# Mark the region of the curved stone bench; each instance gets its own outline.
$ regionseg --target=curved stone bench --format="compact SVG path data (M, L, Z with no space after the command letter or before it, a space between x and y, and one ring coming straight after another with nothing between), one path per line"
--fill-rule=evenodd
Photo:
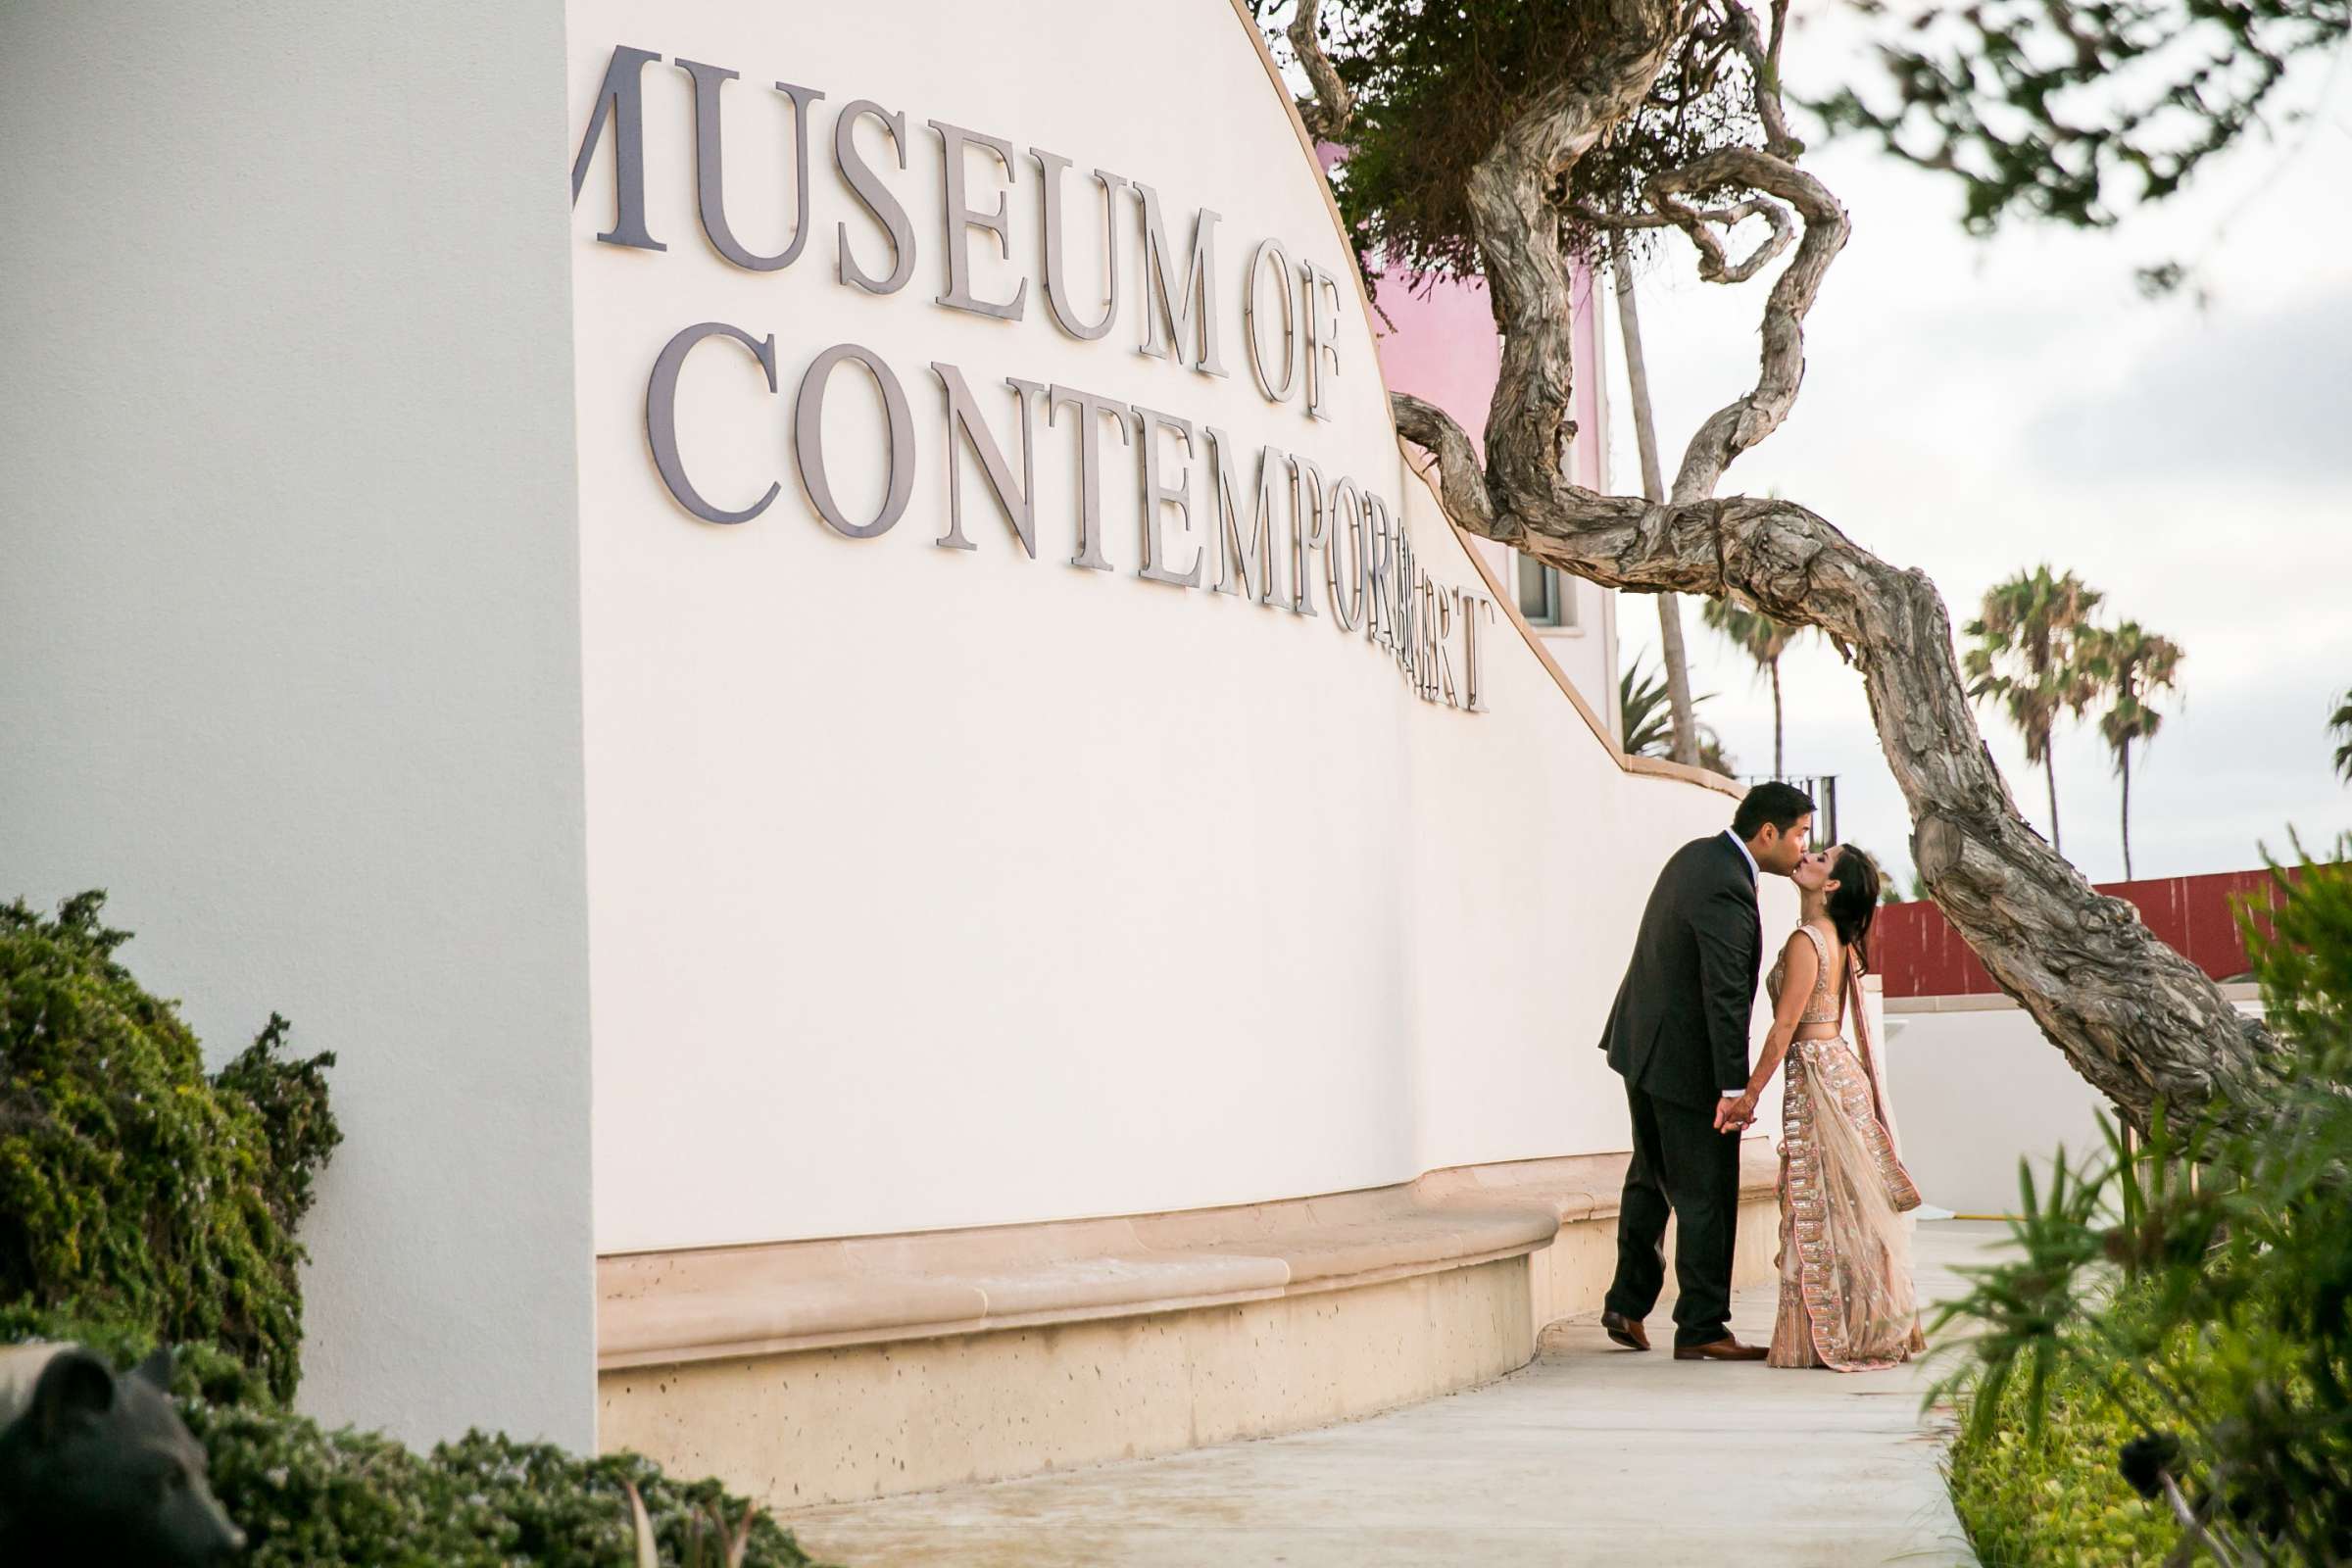
M598 1261L601 1443L707 1471L785 1507L1028 1471L1321 1424L1482 1382L1526 1363L1545 1323L1596 1306L1614 1256L1614 1222L1627 1155L1607 1153L1446 1169L1393 1187L1225 1208L1018 1226L608 1256ZM1769 1209L1777 1167L1759 1140L1743 1151L1741 1276L1754 1279L1773 1252Z

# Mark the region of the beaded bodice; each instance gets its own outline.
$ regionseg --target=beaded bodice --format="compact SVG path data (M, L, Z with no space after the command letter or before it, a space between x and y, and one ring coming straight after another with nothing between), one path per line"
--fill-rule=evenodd
M1827 942L1811 924L1801 924L1798 928L1812 941L1819 958L1815 986L1798 1020L1800 1024L1842 1024L1841 1009L1836 990L1831 983L1831 963ZM1785 948L1767 976L1767 992L1777 1007L1786 978L1787 957Z

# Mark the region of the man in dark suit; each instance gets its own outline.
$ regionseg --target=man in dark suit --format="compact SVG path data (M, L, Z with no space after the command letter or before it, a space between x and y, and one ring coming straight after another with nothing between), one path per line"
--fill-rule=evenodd
M1634 1146L1620 1204L1618 1262L1601 1320L1605 1331L1621 1347L1648 1349L1643 1320L1660 1296L1664 1274L1662 1241L1670 1210L1678 1219L1675 1358L1757 1361L1768 1352L1736 1340L1728 1324L1739 1198L1739 1142L1748 1121L1749 1029L1762 950L1756 884L1760 872L1789 875L1805 854L1814 804L1793 785L1760 784L1742 799L1729 832L1687 844L1667 861L1645 907L1633 955L1600 1042L1610 1064L1626 1081Z

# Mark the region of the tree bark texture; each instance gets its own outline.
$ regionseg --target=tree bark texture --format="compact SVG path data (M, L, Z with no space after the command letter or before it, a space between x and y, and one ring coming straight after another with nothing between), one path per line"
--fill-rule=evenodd
M1702 278L1741 276L1788 239L1784 223L1755 255L1735 264L1685 192L1746 188L1788 207L1803 233L1765 301L1756 383L1705 420L1690 442L1666 503L1588 491L1567 479L1562 439L1571 391L1570 286L1556 196L1577 160L1642 102L1676 32L1677 10L1654 0L1617 0L1614 38L1530 101L1472 173L1467 198L1504 346L1481 462L1462 428L1440 409L1405 394L1392 398L1400 434L1437 457L1442 506L1456 525L1608 588L1735 598L1786 622L1822 628L1860 672L1884 752L1913 820L1912 852L1929 892L1993 975L2087 1079L2142 1128L2156 1100L2202 1102L2220 1083L2261 1073L2277 1055L2268 1031L2237 1014L2213 980L2151 935L2129 905L2102 896L2023 819L1981 736L1957 667L1947 609L1924 573L1891 567L1795 502L1713 494L1728 466L1787 417L1803 373L1803 320L1849 228L1846 214L1823 184L1773 151L1728 147L1649 181L1649 204L1699 246Z

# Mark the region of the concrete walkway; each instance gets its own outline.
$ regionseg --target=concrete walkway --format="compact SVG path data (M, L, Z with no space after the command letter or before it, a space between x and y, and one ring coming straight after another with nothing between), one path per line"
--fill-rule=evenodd
M1640 1355L1612 1348L1591 1320L1553 1324L1530 1367L1479 1389L1346 1425L1149 1460L799 1513L786 1519L815 1556L857 1568L1355 1568L1597 1564L1974 1564L1939 1473L1940 1437L1919 1409L1936 1361L1880 1374L1842 1375L1676 1362L1662 1349ZM1922 1299L1943 1298L1957 1288L1950 1270L2001 1237L2002 1226L1946 1221L1919 1227L1917 1263ZM1774 1301L1770 1287L1740 1293L1734 1330L1753 1344L1768 1340ZM1662 1344L1671 1332L1663 1306L1649 1321Z

